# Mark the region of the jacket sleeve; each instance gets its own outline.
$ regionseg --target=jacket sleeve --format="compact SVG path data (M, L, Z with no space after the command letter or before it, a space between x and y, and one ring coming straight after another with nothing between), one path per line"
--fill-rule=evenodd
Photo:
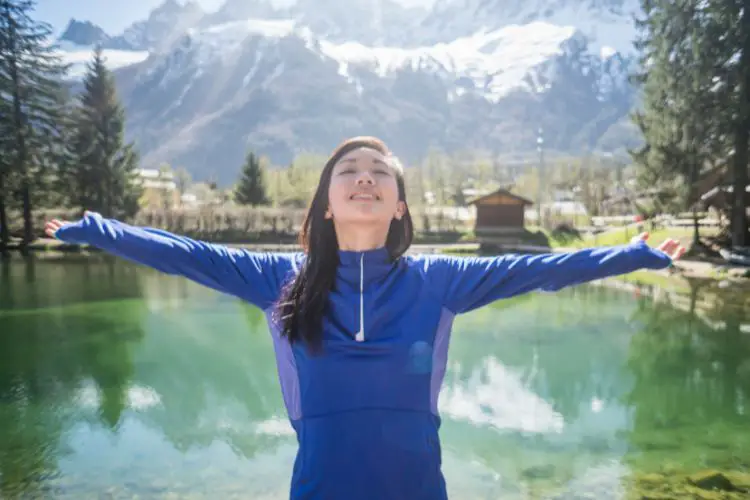
M650 247L643 241L627 245L586 249L574 252L531 255L508 254L495 257L458 257L444 256L425 259L423 270L427 283L440 297L444 306L455 313L467 312L502 298L507 298L535 290L556 291L568 286L631 272L640 269L658 269L668 267L672 261L666 253Z
M180 236L157 229L133 226L89 212L80 221L59 228L55 235L60 240L72 243L89 244L106 252L139 264L145 265L167 274L183 276L205 286L243 299L263 309L272 305L278 297L285 275L294 268L293 254L256 253L241 249L212 244Z

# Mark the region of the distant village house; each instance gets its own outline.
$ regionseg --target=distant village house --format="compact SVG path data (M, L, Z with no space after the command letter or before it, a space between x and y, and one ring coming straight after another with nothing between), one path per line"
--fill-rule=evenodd
M527 207L533 205L532 201L502 188L480 197L470 202L476 209L476 215L474 233L482 248L490 248L519 245L524 243L528 234L525 228L525 212Z
M174 176L174 173L169 170L147 169L137 169L137 181L143 189L143 192L140 204L142 208L153 209L171 209L180 205L180 196Z

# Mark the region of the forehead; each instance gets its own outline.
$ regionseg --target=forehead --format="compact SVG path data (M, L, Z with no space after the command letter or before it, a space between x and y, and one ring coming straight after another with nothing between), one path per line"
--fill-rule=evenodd
M341 158L336 164L357 162L363 161L389 163L389 157L372 148L365 147L361 147L350 151L341 157Z

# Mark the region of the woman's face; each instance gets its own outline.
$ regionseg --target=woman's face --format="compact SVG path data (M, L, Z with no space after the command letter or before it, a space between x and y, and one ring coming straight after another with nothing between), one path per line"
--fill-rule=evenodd
M396 172L391 166L390 159L378 151L368 148L358 148L344 155L333 167L329 188L329 207L325 217L332 218L338 223L378 223L389 225L393 218L402 218L405 208L405 203L399 200Z

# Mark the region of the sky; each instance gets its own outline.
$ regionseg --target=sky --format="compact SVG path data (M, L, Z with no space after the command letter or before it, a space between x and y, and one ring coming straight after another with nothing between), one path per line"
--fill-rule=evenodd
M102 27L108 34L115 35L120 33L133 22L146 18L151 11L164 0L37 0L37 5L35 18L50 23L58 35L62 32L71 18L90 21ZM225 0L195 0L207 11L215 11ZM432 0L396 0L408 5L430 4ZM288 3L289 0L275 0L279 3ZM344 4L348 0L340 0Z

